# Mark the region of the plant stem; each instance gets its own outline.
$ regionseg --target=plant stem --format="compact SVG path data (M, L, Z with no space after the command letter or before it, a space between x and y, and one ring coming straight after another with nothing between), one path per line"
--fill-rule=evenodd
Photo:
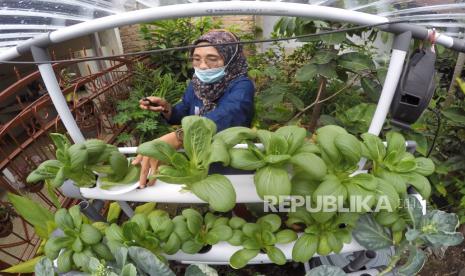
M394 269L397 263L400 259L400 255L397 255L393 256L390 262L386 268L378 274L378 276L382 276L385 275Z
M361 78L361 75L357 75L352 81L342 88L330 96L320 101L316 100L308 106L306 107L295 115L295 116L288 121L288 123L297 119L298 118L315 105L321 103L325 102L333 98L345 90L351 87L360 76Z
M326 78L324 77L320 77L319 83L319 87L316 99L317 104L315 106L313 110L309 125L308 130L313 133L316 128L318 120L319 119L322 107L322 102L320 102L321 98L325 97L326 89Z

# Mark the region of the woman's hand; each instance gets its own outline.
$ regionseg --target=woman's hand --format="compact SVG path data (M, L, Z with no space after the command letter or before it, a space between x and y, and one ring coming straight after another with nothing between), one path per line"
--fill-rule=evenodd
M140 107L141 109L154 111L155 112L161 112L166 119L169 119L171 116L171 106L166 100L159 97L150 96L142 99L139 101Z
M147 183L147 178L151 169L151 173L155 175L157 171L159 165L159 161L146 156L139 155L133 160L132 164L136 165L137 164L141 164L141 170L139 184L139 188L145 188L146 184L151 187L156 182L155 178L151 180ZM177 138L175 132L171 132L157 139L165 142L169 144L177 150L182 147L182 143Z

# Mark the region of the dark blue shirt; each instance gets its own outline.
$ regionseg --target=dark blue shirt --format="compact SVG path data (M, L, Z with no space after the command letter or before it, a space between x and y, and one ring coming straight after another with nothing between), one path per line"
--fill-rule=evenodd
M241 126L250 127L253 118L254 108L254 95L255 89L252 81L243 75L230 82L224 93L216 102L216 107L212 110L204 114L204 117L211 119L216 123L218 132L227 128L235 126ZM172 114L169 120L166 121L171 124L180 124L183 117L191 115L197 115L198 111L203 105L202 101L195 95L192 83L190 83L183 96L182 101L175 105L172 110Z

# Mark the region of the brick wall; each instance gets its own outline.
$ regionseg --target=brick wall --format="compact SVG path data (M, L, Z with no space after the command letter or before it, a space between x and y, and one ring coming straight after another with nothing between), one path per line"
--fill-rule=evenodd
M119 28L122 46L123 46L124 53L141 51L146 49L146 41L144 41L139 31L139 24L135 24L137 25L129 25L122 27Z
M221 21L224 29L225 28L233 27L234 30L237 30L244 33L253 33L255 28L255 17L252 15L233 15L231 16L214 17L216 19L222 20Z
M120 35L124 53L141 51L146 49L147 42L143 40L142 36L140 34L139 29L140 25L136 24L137 25L130 25L119 28ZM255 19L253 15L247 16L239 15L241 16L230 16L216 17L215 19L221 20L223 28L231 28L237 32L244 33L253 33L255 26Z

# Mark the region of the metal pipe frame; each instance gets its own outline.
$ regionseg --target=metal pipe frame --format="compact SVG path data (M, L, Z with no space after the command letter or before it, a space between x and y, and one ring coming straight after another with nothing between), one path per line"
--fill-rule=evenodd
M248 1L217 1L209 2L182 4L157 7L127 12L100 18L80 23L51 32L28 40L18 45L0 53L0 61L10 60L19 57L30 50L31 46L45 47L51 44L58 43L108 29L134 24L150 22L158 20L185 17L231 15L262 15L307 17L324 20L345 22L357 24L375 24L389 22L389 18L355 11L323 6L296 3ZM414 38L426 40L431 32L427 29L417 25L402 23L380 26L382 30L398 34L411 31ZM465 52L465 42L443 34L438 36L436 43L458 51Z

